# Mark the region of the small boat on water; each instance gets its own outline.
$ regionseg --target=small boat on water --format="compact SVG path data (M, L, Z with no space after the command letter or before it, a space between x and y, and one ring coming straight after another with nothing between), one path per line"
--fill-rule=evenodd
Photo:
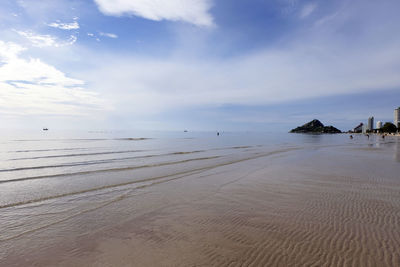
M43 128L43 131L48 131L48 128Z

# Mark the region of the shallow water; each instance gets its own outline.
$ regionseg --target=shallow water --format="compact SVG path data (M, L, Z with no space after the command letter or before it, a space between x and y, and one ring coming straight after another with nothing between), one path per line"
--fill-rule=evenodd
M356 161L352 162L351 157L363 156L369 162L377 161L376 168L385 168L384 173L391 179L397 175L400 158L400 143L397 137L388 137L384 140L376 135L368 138L357 134L351 141L348 135L313 135L257 133L221 133L220 137L213 133L109 132L61 132L51 131L33 133L3 133L0 139L0 259L21 258L24 253L14 255L15 251L22 249L24 242L40 237L43 242L34 242L38 249L45 250L52 244L49 240L59 243L66 239L83 235L89 235L123 220L132 219L135 215L130 204L140 202L142 194L154 193L159 194L167 193L160 191L152 191L153 186L172 181L176 182L189 176L256 159L265 159L266 165L271 157L279 158L283 161L310 157L312 162L303 162L302 167L309 163L309 170L314 169L314 163L327 169L342 169L359 177L368 176L375 171L373 166L365 166ZM322 156L329 150L329 160L319 161L315 153ZM337 164L342 157L346 157L351 160ZM110 210L111 206L119 208ZM378 169L377 175L381 175Z

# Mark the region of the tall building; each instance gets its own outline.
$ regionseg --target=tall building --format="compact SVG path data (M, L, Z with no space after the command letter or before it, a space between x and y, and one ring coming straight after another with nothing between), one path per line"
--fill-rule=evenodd
M398 108L394 110L394 123L398 129L400 126L400 107L398 107Z
M368 120L367 129L365 130L372 131L373 129L374 119L373 115L372 117L369 117Z
M381 121L377 121L376 125L376 129L378 129L378 130L382 128L382 122Z

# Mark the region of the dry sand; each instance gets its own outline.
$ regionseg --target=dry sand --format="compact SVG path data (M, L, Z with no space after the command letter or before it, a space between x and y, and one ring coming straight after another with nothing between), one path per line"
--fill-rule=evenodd
M130 207L125 220L120 220L91 232L64 239L56 245L40 251L27 250L24 257L18 252L5 258L1 265L74 266L400 266L400 189L399 162L379 158L379 152L351 151L344 149L333 154L327 149L316 151L293 151L287 154L255 159L192 174L180 179L158 184L144 190L135 197L124 200L97 212L91 217L99 219ZM36 240L24 240L26 247L35 245Z

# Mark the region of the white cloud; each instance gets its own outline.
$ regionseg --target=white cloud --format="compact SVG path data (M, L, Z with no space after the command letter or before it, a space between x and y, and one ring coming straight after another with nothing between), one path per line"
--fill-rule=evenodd
M19 35L24 37L28 39L34 46L38 47L57 46L57 44L56 37L49 35L42 35L34 34L33 32L29 31L16 31Z
M48 24L46 24L50 27L57 28L64 30L75 30L80 28L79 23L75 20L74 22L70 23L62 23L59 21Z
M95 0L101 12L107 15L117 16L128 15L133 15L156 21L166 20L187 22L199 26L213 26L213 19L209 11L211 7L211 0Z
M100 34L99 32L100 36L106 36L104 37L114 38L114 39L119 37L117 35L112 33L108 33L100 32Z
M7 62L15 58L17 58L17 55L21 53L22 51L26 50L25 48L17 44L13 43L5 43L2 41L0 41L0 62Z
M176 109L216 106L228 104L247 105L265 105L338 94L359 93L399 87L400 38L394 34L400 24L395 7L389 8L376 2L361 5L362 0L350 1L343 7L326 10L318 10L316 5L306 5L299 8L300 2L292 0L281 0L291 2L295 5L291 14L308 19L307 23L298 23L298 28L283 34L282 42L277 47L274 42L252 54L244 54L243 48L238 48L227 39L227 51L234 51L237 56L215 56L214 44L210 42L208 31L200 31L208 36L196 38L189 38L185 31L184 37L185 41L177 41L175 49L167 56L154 53L155 56L133 55L134 51L124 53L116 49L109 50L109 54L103 50L91 49L80 50L81 54L76 57L84 63L73 77L82 77L93 89L98 90L119 109L110 115L123 114L131 119L131 115L153 114ZM115 1L111 4L104 0L96 0L102 11L110 15L127 15L132 14L157 20L166 19L194 22L178 16L167 17L165 10L150 8L148 14L144 6L154 1ZM30 88L39 91L50 84L37 75L28 80L30 84L16 80L1 81L1 89ZM9 44L0 54L5 58L15 57L22 48ZM30 64L45 69L36 60L24 60ZM0 95L0 109L7 97ZM79 98L70 102L84 104ZM96 39L100 34L87 33ZM53 104L43 104L42 110ZM164 5L174 5L165 0ZM133 3L142 3L141 8ZM83 87L78 82L75 87ZM70 43L77 40L71 37ZM225 44L216 44L223 48ZM0 63L0 67L4 67L4 63Z
M314 3L311 3L304 5L300 12L300 18L305 18L312 14L315 10L317 7L318 6Z
M0 109L3 114L17 114L21 115L38 114L67 115L85 115L91 110L98 109L101 102L95 93L84 90L84 81L69 77L54 67L45 63L39 59L35 58L23 59L20 54L26 48L14 43L0 41Z
M241 105L265 105L340 94L357 93L400 87L399 65L400 59L400 38L391 35L390 42L372 42L368 40L376 40L376 34L381 32L368 31L368 36L354 38L350 47L347 38L341 38L331 24L314 26L308 35L304 35L282 47L274 48L270 47L250 54L222 59L188 57L176 55L168 58L158 59L124 55L119 57L115 55L102 55L101 61L94 61L93 66L89 71L82 73L95 88L104 92L122 114L158 114L167 110L234 104ZM326 31L326 26L332 31Z
M282 5L283 5L282 13L285 15L288 15L292 13L296 8L298 4L298 0L281 0L278 2Z
M73 44L77 41L77 37L75 35L71 35L68 39L64 41L60 41L57 37L50 35L46 34L44 35L36 34L31 31L14 31L17 33L21 36L26 38L27 39L31 42L33 46L40 47L59 47Z

